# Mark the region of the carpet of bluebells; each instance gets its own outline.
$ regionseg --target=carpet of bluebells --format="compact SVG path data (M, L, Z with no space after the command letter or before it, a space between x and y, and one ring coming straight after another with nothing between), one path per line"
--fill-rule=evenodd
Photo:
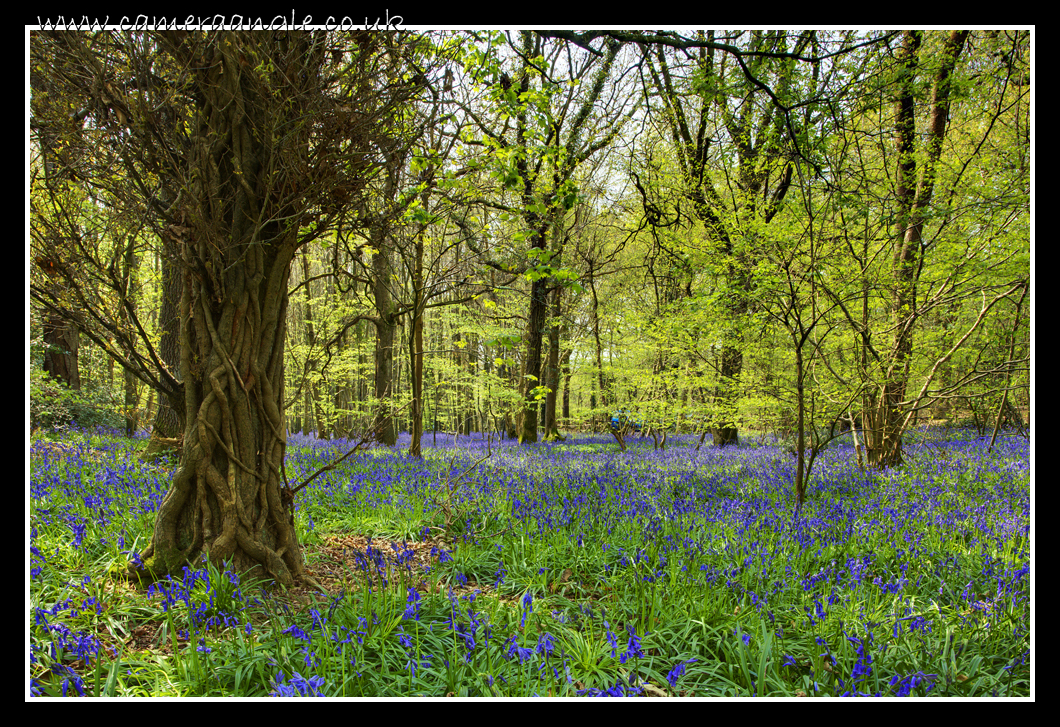
M167 489L174 463L145 464L137 456L146 443L96 431L33 440L30 447L28 689L33 696L783 696L1031 696L1030 475L1028 441L1018 436L1002 437L994 448L960 430L913 432L906 441L906 467L889 472L862 471L849 444L835 444L819 456L799 518L794 519L794 459L784 447L752 442L719 450L679 437L657 452L649 439L634 439L625 453L605 435L525 446L464 437L426 446L423 460L409 458L407 435L393 448L360 451L298 492L296 520L310 572L333 576L322 591L285 592L207 561L146 587L119 577L147 543L155 513ZM291 437L285 470L294 483L350 450L352 443ZM339 536L366 546L337 547Z

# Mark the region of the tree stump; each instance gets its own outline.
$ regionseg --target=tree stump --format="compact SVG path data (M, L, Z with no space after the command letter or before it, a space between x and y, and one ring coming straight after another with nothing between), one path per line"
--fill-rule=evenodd
M167 456L174 455L179 458L182 448L183 442L183 438L170 438L152 435L147 448L140 458L145 462L152 463L157 463L160 458Z

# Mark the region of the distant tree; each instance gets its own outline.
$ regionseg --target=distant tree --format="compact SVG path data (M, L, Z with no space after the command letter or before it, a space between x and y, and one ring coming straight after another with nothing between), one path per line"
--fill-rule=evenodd
M714 441L719 447L737 442L736 412L744 356L742 338L747 316L753 307L748 270L754 264L745 242L753 229L773 219L790 189L794 165L787 137L791 120L777 108L778 95L788 101L797 69L796 60L810 47L813 32L804 32L790 40L786 33L751 31L749 39L716 44L714 31L699 35L700 47L684 51L686 68L673 68L664 44L643 42L648 84L646 91L659 101L652 105L675 148L674 156L683 180L682 191L693 219L704 226L725 272L718 284L722 286L719 332L723 339L716 366L718 374L713 396L717 413L712 427ZM727 146L728 166L714 174L709 165L718 146ZM690 272L684 272L686 295L692 295ZM676 259L688 268L687 257ZM651 202L645 193L646 212ZM719 53L719 45L729 49Z
M633 107L629 94L621 95L613 77L620 74L615 62L622 44L609 40L589 55L574 51L568 44L547 42L540 34L522 30L516 42L509 40L503 54L493 46L469 65L469 73L489 82L485 109L467 107L477 127L468 142L482 147L498 190L469 197L469 203L494 211L517 225L516 243L503 256L500 251L474 248L495 270L524 274L530 285L521 388L524 403L519 416L518 436L521 442L538 441L538 406L548 393L541 380L543 343L548 321L549 291L561 282L560 267L563 219L577 203L578 189L573 175L580 165L616 139ZM468 245L476 245L473 233Z
M1025 141L1012 131L1025 127L1027 89L1021 79L1028 39L1015 32L1007 49L987 34L972 41L971 31L934 32L904 31L894 59L894 73L883 88L893 147L881 150L889 162L888 180L880 180L877 172L858 171L865 189L871 181L888 189L888 203L878 224L890 241L886 249L865 248L860 266L869 270L868 255L888 266L873 265L883 286L873 284L863 271L862 315L847 315L859 337L865 382L862 409L868 462L883 468L903 463L903 434L918 411L929 406L933 397L942 394L936 381L939 372L981 326L998 303L1026 288L1029 245L1026 236L1028 169L1020 160ZM935 335L935 350L914 343L936 310L964 310L959 325L951 325L947 333ZM944 385L951 391L979 377L973 371ZM870 297L886 308L885 319L870 316ZM974 183L974 171L992 177L989 184ZM991 54L998 47L1006 53Z
M79 196L72 183L76 181L69 149L81 140L79 134L61 121L75 111L69 98L65 98L38 63L32 63L30 71L32 134L35 157L32 171L39 195L32 201L35 207L53 202L57 207L73 203L72 198ZM79 331L75 321L50 310L43 323L44 360L42 370L76 392L81 386L78 364ZM34 247L33 265L40 285L54 288L62 285L62 260L68 256L69 238L63 231L77 221L69 219L45 229L37 226L39 245ZM75 144L71 144L70 135L75 136Z

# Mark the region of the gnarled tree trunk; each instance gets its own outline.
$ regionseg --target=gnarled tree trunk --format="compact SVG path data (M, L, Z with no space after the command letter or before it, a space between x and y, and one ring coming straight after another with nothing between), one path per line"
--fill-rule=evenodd
M296 535L290 491L280 482L286 435L283 417L284 346L290 266L297 247L304 167L298 161L307 157L308 125L303 121L311 95L298 86L314 82L314 52L323 52L306 33L283 40L252 34L228 34L214 42L182 42L181 35L164 35L173 53L197 70L193 82L199 99L184 186L183 223L173 234L180 236L184 288L181 300L181 368L185 392L185 431L181 463L158 513L152 540L141 559L153 576L176 572L204 550L213 561L230 563L238 571L257 567L282 584L291 584L304 576L304 564Z
M186 415L182 461L157 517L153 539L143 559L149 570L157 574L174 572L201 550L217 561L230 562L239 571L258 566L282 583L291 584L305 573L294 524L292 503L286 497L280 473L284 455L286 432L282 417L283 361L290 255L280 246L250 245L244 253L232 245L227 252L242 255L242 265L232 266L217 279L188 270L182 302L182 344ZM186 241L188 255L199 260L205 270L217 251L200 238Z

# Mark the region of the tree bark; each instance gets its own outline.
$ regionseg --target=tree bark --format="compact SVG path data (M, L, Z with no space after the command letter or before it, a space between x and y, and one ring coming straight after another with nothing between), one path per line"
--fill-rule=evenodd
M607 421L608 417L606 410L610 402L602 360L602 343L600 331L599 300L592 269L590 265L589 276L589 282L592 301L592 319L594 343L594 350L599 397L599 408L604 411L603 421ZM594 401L591 405L594 410L593 415L594 427L599 420L596 410L598 404Z
M542 342L547 314L547 299L548 289L547 280L543 277L533 281L531 286L530 303L526 339L526 353L523 369L523 407L518 439L519 443L533 443L538 441L538 411L536 390L541 384L539 377L541 369ZM544 249L544 244L534 246Z
M305 571L295 532L292 503L285 501L279 473L285 451L285 431L282 419L283 363L287 281L291 256L283 251L258 248L246 252L246 272L234 270L223 278L224 291L219 302L210 283L188 272L182 306L185 324L182 330L187 422L182 463L159 510L151 544L142 557L148 570L156 574L175 572L201 550L242 570L259 566L282 583L291 584ZM188 248L203 264L213 256L207 243L189 239Z
M138 279L137 272L138 262L134 247L134 240L131 236L125 243L123 259L122 282L122 296L126 303L121 312L124 325L130 326L129 315L135 312L138 293ZM123 369L124 377L124 392L123 413L125 420L125 433L127 438L132 438L138 426L139 420L137 388L135 375L127 369Z
M568 345L563 351L560 362L560 370L563 380L562 415L565 424L569 429L571 416L570 409L570 384L573 375L570 366L570 361L573 351L569 341L569 335L565 325L561 334L564 339L568 341Z
M43 338L46 348L44 355L43 370L73 391L79 391L81 387L80 374L78 364L78 331L75 325L56 316L49 316L43 327Z
M311 410L315 428L316 436L320 439L328 438L327 425L323 410L321 387L321 383L316 376L318 364L316 357L316 349L317 339L313 313L312 288L308 255L308 246L302 248L301 255L302 273L306 291L306 297L304 305L305 340L309 350L306 372L310 380L306 382L306 401L307 409L306 414L307 430Z
M373 289L377 311L377 316L372 319L376 330L374 354L375 370L375 388L374 393L378 408L375 416L374 427L377 431L377 441L388 446L393 446L396 442L397 433L395 423L391 414L391 400L393 392L394 373L393 369L395 336L397 327L389 287L390 262L389 251L385 249L378 249L373 261L375 276Z
M373 428L376 432L377 441L389 447L396 443L397 435L396 424L391 414L394 393L394 356L397 324L396 303L393 299L391 287L394 283L393 248L388 207L384 207L376 216L370 231L370 237L374 252L372 263L372 293L377 314L369 319L375 324L376 336L374 353L375 367L375 398L378 406L374 419ZM386 160L386 180L383 192L383 205L388 206L396 199L401 169L406 155L398 149L395 140L387 139L383 143Z

